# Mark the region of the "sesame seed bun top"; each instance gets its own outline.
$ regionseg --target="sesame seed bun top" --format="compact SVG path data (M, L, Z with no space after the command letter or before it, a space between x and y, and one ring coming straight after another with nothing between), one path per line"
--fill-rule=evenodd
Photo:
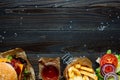
M17 80L17 74L14 68L9 64L4 62L0 62L0 79L3 80Z

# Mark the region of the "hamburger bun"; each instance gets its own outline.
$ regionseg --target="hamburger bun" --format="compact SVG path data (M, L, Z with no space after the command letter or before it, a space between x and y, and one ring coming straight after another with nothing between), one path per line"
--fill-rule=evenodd
M14 68L9 64L4 62L0 62L0 79L3 80L19 80L17 78L17 74Z

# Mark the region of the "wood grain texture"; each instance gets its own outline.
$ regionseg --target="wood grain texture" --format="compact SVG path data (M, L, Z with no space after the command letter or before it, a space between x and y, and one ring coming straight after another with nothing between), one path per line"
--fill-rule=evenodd
M98 65L94 62L96 58L106 51L108 49L112 49L114 53L115 52L119 52L120 50L120 18L120 1L118 0L11 0L3 0L1 1L0 2L0 52L4 51L18 47L23 48L26 52L35 70L36 74L36 78L38 79L38 59L43 56L50 57L59 57L63 56L66 51L70 52L75 56L86 56L90 58L92 60L94 68ZM63 71L64 69L65 65L62 69ZM63 78L60 79L63 80Z
M119 45L120 35L119 33L120 29L119 24L120 26L120 5L119 7L120 1L118 0L35 0L37 1L29 0L19 0L21 1L15 0L14 1L8 0L3 0L5 1L0 1L0 46L1 46L0 50L4 50L7 46L7 49L13 47L21 47L31 51L54 52L59 52L64 49L64 50L77 51L81 51L78 49L88 49L99 50L99 48L106 49L110 48L120 50ZM33 48L36 47L35 49Z

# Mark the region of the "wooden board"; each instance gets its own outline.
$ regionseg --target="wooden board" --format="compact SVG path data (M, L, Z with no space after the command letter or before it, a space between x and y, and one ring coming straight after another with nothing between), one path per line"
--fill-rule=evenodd
M96 67L95 60L98 56L105 52L108 49L112 49L113 52L120 52L120 20L120 1L118 0L35 0L37 1L31 0L2 0L4 1L0 1L0 52L4 51L18 47L23 48L26 52L31 62L32 63L36 73L36 77L38 80L38 62L37 62L40 57L45 56L55 57L59 56L59 57L63 56L65 51L69 52L75 56L86 56L90 58L93 62L94 69ZM63 67L62 70L64 69Z

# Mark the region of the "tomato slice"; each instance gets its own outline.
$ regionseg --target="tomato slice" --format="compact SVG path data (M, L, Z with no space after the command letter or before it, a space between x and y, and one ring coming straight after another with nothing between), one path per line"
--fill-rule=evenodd
M20 74L21 70L18 64L21 64L21 62L15 59L12 59L11 62L12 67L13 66L16 71L18 75Z
M100 64L100 66L102 66L107 63L109 64L113 64L116 68L118 64L118 60L117 57L113 54L105 54L105 55L101 57Z

